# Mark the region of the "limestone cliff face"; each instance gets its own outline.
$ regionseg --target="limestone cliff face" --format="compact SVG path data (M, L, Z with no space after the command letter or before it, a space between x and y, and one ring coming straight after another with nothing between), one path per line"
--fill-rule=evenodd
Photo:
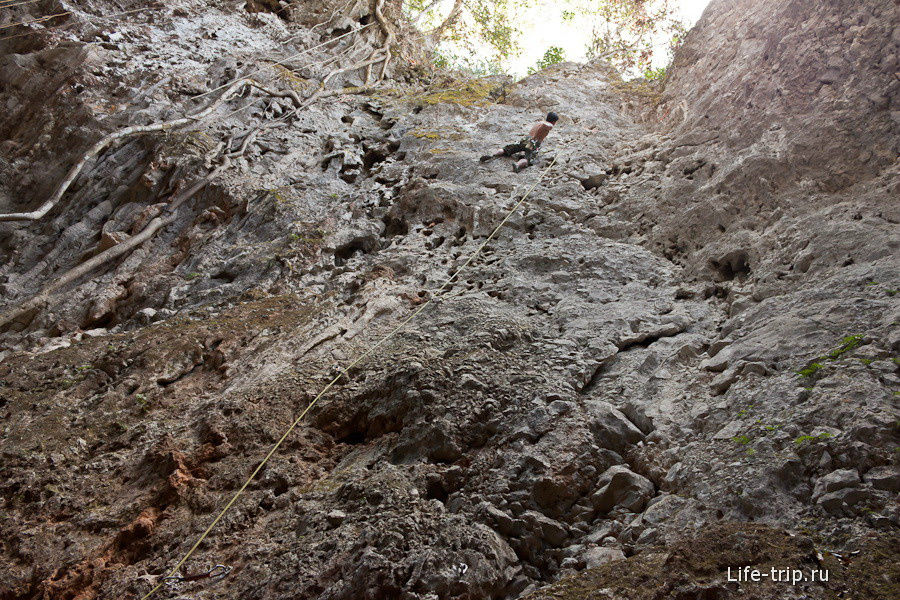
M251 91L234 96L196 126L119 141L89 163L55 207L35 223L0 222L0 313L16 315L0 331L0 484L3 506L0 599L133 597L145 594L193 543L276 440L329 380L424 302L482 243L526 189L535 186L526 203L442 297L326 394L225 516L185 569L192 574L218 562L234 568L223 580L183 583L176 593L203 598L702 598L897 597L898 468L898 201L898 16L895 2L718 1L689 35L660 94L623 82L604 64L556 66L514 84L497 79L458 81L426 72L410 47L397 52L383 85L366 93L330 96L292 113L292 100ZM142 3L95 1L14 7L1 15L7 22L67 10L49 29L0 41L0 213L30 211L49 197L71 167L103 134L196 113L236 78L250 74L268 89L308 96L334 67L329 89L365 84L365 68L351 68L382 44L369 2L222 3L181 0L148 11ZM505 159L480 164L477 157L518 137L548 109L562 114L538 165L517 176ZM130 240L160 215L171 220L144 244L59 289L34 310L15 311L69 270ZM727 567L829 568L830 583L737 585L726 580ZM171 200L207 175L230 150L234 163L173 211Z

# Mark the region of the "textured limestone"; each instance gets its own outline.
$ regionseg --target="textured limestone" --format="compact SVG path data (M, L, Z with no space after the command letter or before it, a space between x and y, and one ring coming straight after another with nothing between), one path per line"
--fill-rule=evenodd
M667 580L673 597L732 597L685 539L697 537L740 564L814 557L808 531L834 551L853 551L896 533L898 351L898 145L895 6L890 1L828 2L714 1L680 52L657 107L602 64L556 66L516 84L487 79L468 97L462 84L438 78L365 96L333 97L260 134L236 165L179 210L177 221L141 249L57 294L48 307L0 334L3 536L0 595L97 598L141 595L185 552L276 439L329 379L414 309L481 244L542 166L514 178L509 161L477 162L486 150L507 143L550 108L563 116L544 148L558 163L449 293L335 387L287 442L224 519L187 569L223 562L236 568L216 587L187 583L179 593L240 598L516 598L566 576L631 600L642 597L648 580ZM313 29L339 5L296 1L287 13L181 0L113 27L75 15L67 29L1 42L0 210L24 210L39 204L82 150L114 128L182 115L202 102L191 98L253 69L272 87L303 85L264 61L324 42L360 22L365 3ZM132 236L162 211L168 195L209 170L203 157L216 143L285 114L281 103L236 99L191 135L137 139L108 150L42 223L0 225L0 303L11 308L98 250ZM322 77L324 63L351 64L339 40L289 64L301 78ZM887 574L897 552L888 544L859 561ZM867 599L892 597L849 576L838 584ZM790 585L765 589L765 598L794 598ZM78 10L114 12L112 3L90 2ZM620 588L614 573L644 573ZM677 564L660 568L668 547Z

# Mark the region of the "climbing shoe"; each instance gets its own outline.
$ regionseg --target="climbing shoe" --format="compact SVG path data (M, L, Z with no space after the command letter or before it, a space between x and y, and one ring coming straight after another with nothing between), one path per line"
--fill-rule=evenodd
M487 162L493 159L495 157L492 155L484 155L480 157L480 162Z

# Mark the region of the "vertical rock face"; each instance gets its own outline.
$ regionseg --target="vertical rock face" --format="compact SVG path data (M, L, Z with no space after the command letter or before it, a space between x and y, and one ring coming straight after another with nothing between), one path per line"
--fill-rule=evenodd
M0 598L103 598L144 595L186 553L276 441L331 379L417 309L478 249L527 189L534 191L466 270L403 330L336 381L241 495L182 571L191 575L217 563L233 567L224 579L183 582L178 593L233 598L741 598L897 597L899 311L898 24L895 2L714 1L680 50L660 98L651 97L601 64L559 65L514 84L494 79L459 81L422 73L409 47L392 59L388 83L366 93L329 96L291 113L292 99L251 90L233 97L195 126L117 142L88 164L56 206L38 222L0 222L0 309L8 316L0 333L0 486L3 505ZM237 77L251 73L267 89L309 96L333 68L329 89L364 85L366 68L352 68L382 44L368 3L254 2L239 6L182 0L106 22L95 17L145 8L142 3L86 2L44 30L0 41L0 213L30 211L43 202L87 149L109 131L195 114ZM538 165L515 176L505 158L480 164L478 156L519 138L548 109L562 114ZM167 222L148 242L80 276L28 312L15 310L70 270L127 243L161 217ZM830 582L735 584L727 568L830 569ZM171 204L230 152L234 163L182 205ZM32 5L2 13L9 22L43 15Z

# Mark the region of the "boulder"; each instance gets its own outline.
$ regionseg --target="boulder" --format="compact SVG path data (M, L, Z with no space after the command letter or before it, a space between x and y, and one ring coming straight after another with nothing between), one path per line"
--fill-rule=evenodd
M600 489L591 497L592 503L597 511L606 512L617 506L633 512L640 512L654 493L654 485L650 480L631 471L626 467L619 465L608 468L599 478Z
M635 444L644 439L644 434L620 411L607 402L599 401L591 401L584 404L590 416L590 428L598 446L620 452L626 447Z
M526 523L531 526L535 534L550 545L560 547L568 538L568 531L564 525L536 511L526 511L522 516Z
M876 489L885 491L896 492L900 491L900 468L890 465L871 468L863 477L864 481Z
M816 501L826 494L844 488L856 486L860 483L860 478L858 472L854 469L839 469L817 479L815 485L812 498Z
M583 558L587 568L595 568L612 561L620 560L624 560L625 556L621 549L615 548L593 546L584 551Z

